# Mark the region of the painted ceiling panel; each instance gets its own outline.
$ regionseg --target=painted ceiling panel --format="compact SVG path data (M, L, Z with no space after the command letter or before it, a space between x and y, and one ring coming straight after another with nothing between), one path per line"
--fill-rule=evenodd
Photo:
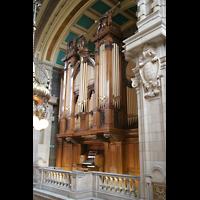
M90 41L88 43L89 48L90 48L92 53L94 54L95 48L95 44Z
M79 25L88 30L93 24L95 21L84 15L83 15L77 23Z
M121 26L122 25L128 21L129 19L124 16L123 15L119 13L118 15L117 13L117 15L113 17L113 21Z
M100 0L98 0L91 8L100 13L100 14L104 14L106 12L110 9L112 8Z
M69 40L74 38L75 36L79 36L78 35L72 32L71 31L65 40L65 42L69 43L68 42Z
M137 5L129 8L132 12L136 13L137 11Z
M65 57L66 53L67 52L61 51L63 50L60 50L57 58L56 64L58 64L64 66L65 65L64 62L61 61L61 59Z

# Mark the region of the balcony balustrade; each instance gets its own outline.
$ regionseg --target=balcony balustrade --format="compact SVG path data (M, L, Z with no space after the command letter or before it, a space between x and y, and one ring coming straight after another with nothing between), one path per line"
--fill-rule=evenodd
M139 199L139 185L140 177L138 176L122 174L118 174L102 172L92 171L88 172L76 171L65 171L60 168L33 166L33 187L38 189L50 191L59 194L64 195L71 198L77 199L87 197L96 197L106 199Z

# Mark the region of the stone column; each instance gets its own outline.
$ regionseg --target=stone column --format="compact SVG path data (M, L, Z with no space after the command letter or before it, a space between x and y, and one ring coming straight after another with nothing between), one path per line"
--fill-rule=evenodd
M140 57L136 59L136 66L133 70L135 74L135 78L132 79L132 86L136 88L137 92L138 112L139 145L140 159L140 174L141 182L140 180L141 198L153 199L152 190L152 186L149 182L149 177L153 177L153 174L158 177L158 182L165 184L165 178L166 158L166 135L165 116L166 112L165 89L165 82L161 80L165 73L161 74L160 60L157 56L156 52L154 51L153 44L145 44L142 52ZM159 170L152 170L156 166Z
M137 65L133 70L135 74L135 78L132 79L132 87L135 87L137 92L138 114L139 145L140 167L140 199L153 200L152 187L156 187L154 183L162 185L161 187L165 188L166 180L166 81L166 52L165 54L166 47L165 43L166 39L166 34L165 5L166 1L160 1L138 0L138 7L140 11L138 14L138 23L137 21L138 32L124 41L125 55L126 60L133 62Z
M62 165L62 138L56 138L57 142L57 150L56 163L56 167L61 167Z

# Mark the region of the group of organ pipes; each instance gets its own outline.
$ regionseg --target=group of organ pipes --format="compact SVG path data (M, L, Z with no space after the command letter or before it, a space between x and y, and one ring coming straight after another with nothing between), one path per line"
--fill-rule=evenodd
M61 167L65 170L82 170L86 171L90 170L94 170L114 173L139 175L139 150L137 116L137 108L136 91L128 84L123 72L126 68L127 63L122 52L123 40L125 39L122 32L112 24L112 20L113 10L111 9L104 17L100 18L97 32L95 36L91 41L95 44L95 56L91 56L91 51L88 46L87 41L84 35L76 36L67 43L66 55L62 60L65 64L64 70L61 71L59 114L60 131L57 135L57 148L56 167ZM95 157L90 165L86 166L89 152L96 152Z

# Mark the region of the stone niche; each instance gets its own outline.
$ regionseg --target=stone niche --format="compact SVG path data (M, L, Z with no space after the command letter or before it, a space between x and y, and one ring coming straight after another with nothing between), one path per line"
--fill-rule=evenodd
M151 199L156 200L166 200L166 173L165 169L161 166L160 165L156 165L151 169L149 174L145 174L146 176L146 187L147 191L150 191L147 194L147 200Z

